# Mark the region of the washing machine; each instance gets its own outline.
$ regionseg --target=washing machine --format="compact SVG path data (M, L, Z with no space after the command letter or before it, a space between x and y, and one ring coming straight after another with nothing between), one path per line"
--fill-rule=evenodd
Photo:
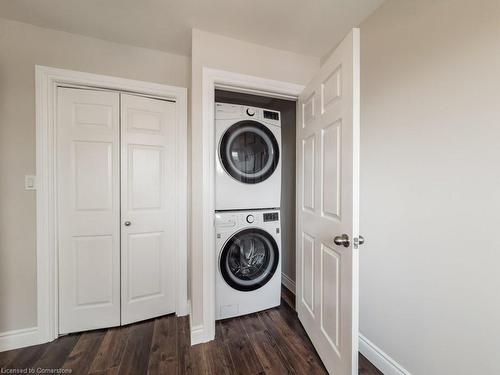
M217 266L216 275L216 319L218 320L247 314L275 307L280 304L281 294L281 255L280 214L278 210L253 210L251 211L228 211L216 213L216 262Z
M216 210L252 209L261 208L280 208L281 192L281 125L280 112L276 111L253 107L221 103L215 103L216 173L215 181L216 187Z

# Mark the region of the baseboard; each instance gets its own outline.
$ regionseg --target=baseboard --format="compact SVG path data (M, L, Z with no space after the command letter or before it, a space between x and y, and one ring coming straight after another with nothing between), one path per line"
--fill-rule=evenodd
M295 281L293 281L290 277L283 273L281 274L282 278L281 280L283 285L291 292L295 295L295 291L296 287Z
M7 331L0 334L0 352L16 349L29 346L36 345L40 343L40 339L38 329L37 327L32 327L23 329Z
M404 368L381 349L374 344L360 333L359 336L359 351L376 367L385 375L411 375L411 373Z
M203 325L199 325L197 326L191 327L191 345L195 345L198 344L203 343L206 341L204 332Z
M193 325L192 320L192 311L191 300L188 300L189 321L190 333L190 339L191 345L196 345L209 341L211 341L206 339L206 334L204 328L202 324L198 325Z

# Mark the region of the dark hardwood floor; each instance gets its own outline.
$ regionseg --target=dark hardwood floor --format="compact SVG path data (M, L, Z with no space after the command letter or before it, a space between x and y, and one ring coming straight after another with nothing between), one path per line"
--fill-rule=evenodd
M135 375L150 374L318 374L327 373L298 319L294 310L289 306L294 306L294 295L284 290L281 307L241 317L217 322L216 327L216 340L205 344L190 346L189 321L187 317L177 318L171 315L122 327L68 335L46 344L0 353L0 368L5 369L35 369L35 373L41 373L39 369L65 369L72 370L62 373L103 375L128 374ZM382 374L360 354L359 361L359 374L368 375L378 375Z

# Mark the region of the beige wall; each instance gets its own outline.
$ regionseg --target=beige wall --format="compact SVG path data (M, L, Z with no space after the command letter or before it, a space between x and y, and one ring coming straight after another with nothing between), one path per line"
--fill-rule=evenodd
M500 220L500 2L496 0L389 0L361 25L362 140L361 145L361 230L367 242L361 249L360 329L363 334L413 374L438 375L499 374L498 354L500 350L500 239L497 234Z
M35 93L34 80L35 64L68 69L123 77L166 84L188 87L190 79L190 59L186 57L108 42L96 39L36 27L26 24L0 19L0 176L0 274L0 332L36 326L36 230L35 191L24 191L24 174L35 174Z
M193 325L198 325L202 323L203 312L202 305L203 301L202 294L202 253L203 249L202 236L202 214L201 210L203 201L202 182L202 156L200 152L202 135L201 102L202 68L207 67L295 83L306 84L319 68L319 59L249 43L209 33L199 30L193 30L192 43L192 162L192 238L191 287L192 321Z

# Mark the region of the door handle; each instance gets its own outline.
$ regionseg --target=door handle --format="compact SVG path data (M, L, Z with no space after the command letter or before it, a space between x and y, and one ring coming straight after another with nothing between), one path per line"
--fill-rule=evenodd
M125 221L124 224L126 226L130 226L131 224L131 222L129 221Z
M334 243L339 246L349 247L350 243L349 236L345 233L340 236L335 236L334 239Z
M363 236L360 235L356 238L354 238L354 244L357 245L363 245L365 242L365 240Z
M359 245L363 245L365 242L365 240L363 236L359 235L358 240Z

